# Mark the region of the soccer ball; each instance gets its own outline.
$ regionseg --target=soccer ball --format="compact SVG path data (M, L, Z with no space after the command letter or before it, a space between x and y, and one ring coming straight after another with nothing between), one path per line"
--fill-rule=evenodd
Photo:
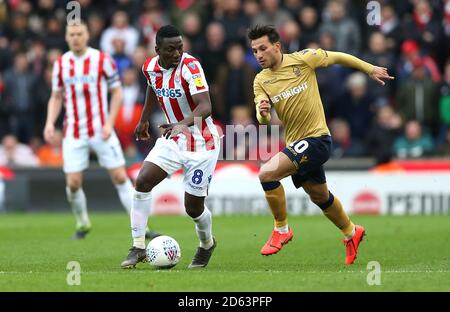
M165 269L174 267L179 261L181 257L181 250L178 243L174 238L164 235L155 238L151 240L147 246L146 251L148 261L150 264L152 266L160 269L165 268Z

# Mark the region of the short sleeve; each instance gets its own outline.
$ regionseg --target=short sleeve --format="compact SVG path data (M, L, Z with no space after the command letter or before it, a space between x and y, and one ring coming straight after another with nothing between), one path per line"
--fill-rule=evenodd
M62 72L62 57L61 57L53 64L52 77L52 91L61 91L63 87Z
M113 58L108 55L108 54L104 53L103 72L107 81L108 87L110 89L112 89L116 87L121 86L120 78L118 73L117 66Z
M185 61L182 73L184 79L187 83L189 87L189 91L191 95L197 94L203 92L208 91L209 89L204 72L199 62L195 59L189 59Z
M294 57L295 57L299 60L301 60L307 64L307 65L313 69L321 67L325 67L329 65L328 55L326 51L322 49L306 49L299 52L297 52L293 53Z

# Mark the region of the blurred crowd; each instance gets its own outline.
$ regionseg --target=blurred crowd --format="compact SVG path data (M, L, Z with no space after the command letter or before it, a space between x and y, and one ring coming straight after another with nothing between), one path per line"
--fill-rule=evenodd
M333 157L374 157L379 164L394 158L415 158L450 155L450 0L424 0L380 1L381 25L368 25L367 1L335 0L141 0L79 0L82 18L87 21L90 32L90 46L107 52L116 60L124 91L124 101L116 123L116 129L129 163L142 160L152 145L136 142L133 138L133 130L141 112L145 94L146 82L140 68L147 57L154 55L155 35L161 26L169 23L178 26L183 32L185 50L199 59L206 73L213 105L213 115L219 128L228 124L245 125L256 124L252 84L255 76L260 69L254 59L246 37L247 28L257 24L273 24L279 29L284 52L288 53L308 48L319 48L350 53L376 65L386 67L396 80L382 88L363 74L337 65L316 71L330 130L334 138ZM43 142L42 133L46 116L46 107L51 91L51 72L53 63L67 48L64 38L67 10L65 0L3 0L0 4L0 165L45 166L61 166L61 133L51 142ZM164 117L159 107L155 107L151 117L153 140L159 135L156 126L163 121ZM248 143L235 147L237 156L249 148ZM284 146L282 142L272 147L275 152ZM273 118L273 124L279 124L278 118ZM61 117L58 122L60 128L62 123Z

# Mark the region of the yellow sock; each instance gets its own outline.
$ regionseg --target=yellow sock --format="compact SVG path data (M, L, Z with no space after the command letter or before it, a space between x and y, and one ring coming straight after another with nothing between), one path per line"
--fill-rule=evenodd
M287 225L287 216L286 201L284 189L281 184L276 188L271 190L265 191L265 196L267 201L269 205L275 220L275 227L282 227Z
M337 197L334 197L334 200L331 206L323 210L323 212L327 218L333 222L343 233L347 237L351 237L353 233L355 227L346 212L345 212L341 203Z

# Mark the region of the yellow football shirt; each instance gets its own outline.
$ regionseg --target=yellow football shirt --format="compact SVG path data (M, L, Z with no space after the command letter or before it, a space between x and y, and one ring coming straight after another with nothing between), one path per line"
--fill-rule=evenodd
M316 50L312 49L307 49L302 51L289 54L283 54L282 64L277 70L268 69L264 69L255 77L254 84L255 104L259 105L260 101L268 99L285 127L285 133L286 143L290 144L295 141L308 137L317 137L330 134L326 121L315 72L315 68L328 66L332 64L340 64L356 68L369 74L373 69L372 65L350 55L343 53L325 51L321 49ZM264 118L261 118L257 109L258 120L263 123Z

